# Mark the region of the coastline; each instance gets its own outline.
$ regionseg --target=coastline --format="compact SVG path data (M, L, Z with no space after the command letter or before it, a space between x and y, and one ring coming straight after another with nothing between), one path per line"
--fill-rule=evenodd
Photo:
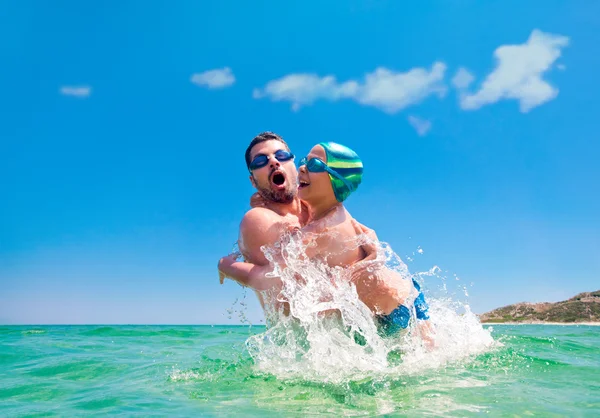
M581 326L579 325L588 326L600 326L600 322L575 322L571 323L555 322L542 322L524 321L519 322L481 322L482 325L548 325L571 326Z

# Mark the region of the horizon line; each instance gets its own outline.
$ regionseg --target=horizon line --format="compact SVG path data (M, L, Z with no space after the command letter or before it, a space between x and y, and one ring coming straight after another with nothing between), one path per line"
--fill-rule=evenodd
M188 324L166 323L83 323L79 324L69 323L43 323L45 324L37 323L11 323L13 324L0 323L0 327L7 326L265 326L265 324Z

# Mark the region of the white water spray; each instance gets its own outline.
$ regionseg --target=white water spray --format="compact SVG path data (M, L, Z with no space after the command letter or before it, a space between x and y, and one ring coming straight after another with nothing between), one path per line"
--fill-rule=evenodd
M360 299L349 279L349 270L338 267L332 268L321 260L310 259L306 254L307 245L302 241L302 234L287 235L272 248L264 249L266 257L276 266L273 274L281 278L282 288L265 292L267 327L266 332L250 337L245 344L259 371L272 374L281 379L296 379L335 383L366 378L398 376L414 374L462 360L489 350L496 344L487 330L483 329L479 321L466 304L454 301L449 297L433 298L424 292L430 307L429 312L434 333L435 347L427 349L423 342L414 312L408 329L392 336L382 335L376 316ZM386 243L377 243L377 257L372 266L373 270L384 266L395 271L408 281L413 278L404 262ZM428 271L414 275L420 282L425 278L440 278L441 270L436 266ZM289 315L284 315L282 309L276 309L277 301L289 304ZM363 236L357 245L362 245L368 238Z

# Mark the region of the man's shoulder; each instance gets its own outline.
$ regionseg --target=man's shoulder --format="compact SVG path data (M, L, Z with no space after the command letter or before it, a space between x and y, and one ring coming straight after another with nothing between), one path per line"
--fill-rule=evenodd
M271 245L278 240L281 234L283 226L282 217L276 213L266 208L253 208L246 213L243 218L240 227L240 248L249 261L262 265L269 263L262 252L261 247L265 245Z
M246 212L241 221L242 225L247 224L252 224L270 222L277 222L281 218L278 214L271 210L266 208L258 207L257 208L253 208Z
M269 209L268 208L251 208L243 217L240 226L240 230L243 234L248 233L263 232L284 221L280 215Z

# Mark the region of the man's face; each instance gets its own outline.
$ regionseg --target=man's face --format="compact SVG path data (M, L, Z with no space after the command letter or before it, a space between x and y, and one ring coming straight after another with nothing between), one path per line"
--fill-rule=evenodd
M261 155L268 157L268 164L262 167L252 170L250 180L261 196L266 200L278 203L291 203L297 195L298 186L297 179L297 171L293 159L281 162L276 159L275 153L278 151L288 151L287 147L279 141L275 140L270 140L258 144L253 147L250 154L250 161Z

